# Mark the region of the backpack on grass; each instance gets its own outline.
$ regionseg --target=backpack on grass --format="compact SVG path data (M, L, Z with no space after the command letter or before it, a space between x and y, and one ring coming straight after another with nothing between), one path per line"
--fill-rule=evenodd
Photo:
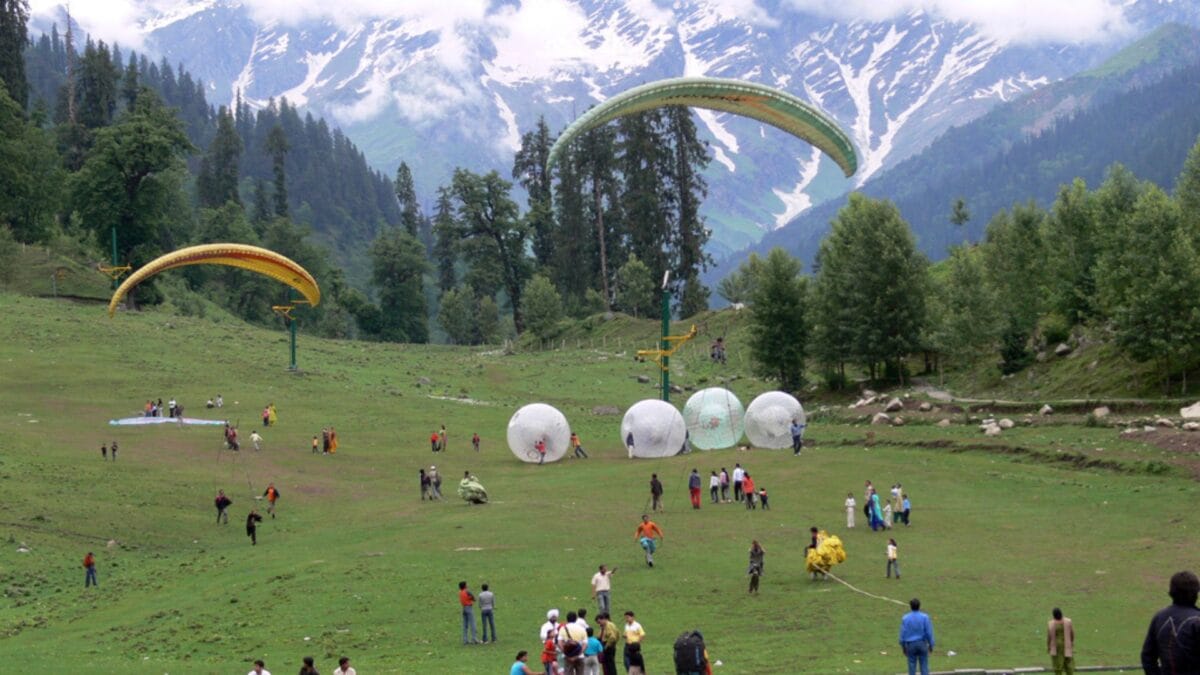
M706 668L704 655L705 645L703 635L698 631L689 631L681 634L674 643L674 660L677 673L704 673Z

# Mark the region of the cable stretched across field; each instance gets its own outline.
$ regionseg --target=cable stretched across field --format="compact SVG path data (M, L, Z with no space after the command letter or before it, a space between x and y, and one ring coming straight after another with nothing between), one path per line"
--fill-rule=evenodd
M827 576L844 585L848 588L858 593L874 598L890 602L902 606L907 607L908 603L903 602L890 598L865 591L854 586L848 582L838 577L831 572L822 572Z

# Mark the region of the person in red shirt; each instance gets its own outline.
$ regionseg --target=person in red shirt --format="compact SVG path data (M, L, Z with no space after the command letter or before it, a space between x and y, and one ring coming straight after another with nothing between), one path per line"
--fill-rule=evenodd
M472 439L472 443L474 450L478 453L480 449L480 438L478 433L474 433Z
M639 523L635 531L635 540L639 542L645 552L646 560L649 567L654 567L653 554L657 548L656 537L660 543L665 540L663 533L657 524L650 520L647 514L643 514L641 523Z
M439 451L439 436L436 431L431 434L430 438L431 446L431 450L435 453Z
M743 480L742 487L745 497L747 509L755 509L755 497L756 495L754 482L749 473L745 473Z
M480 644L477 638L474 608L475 596L471 593L467 587L467 582L461 581L459 584L459 599L462 609L462 639L464 645L471 644ZM468 631L468 626L470 630L470 643L467 637Z
M85 583L85 588L89 586L99 586L96 578L95 561L93 553L89 551L83 560L83 566L86 570Z
M279 491L275 487L273 483L270 483L264 494L268 501L268 508L267 510L273 520L275 517L275 508L276 502L280 495Z
M545 459L546 453L547 451L545 442L543 439L539 439L535 444L535 449L539 455L539 464L543 464Z

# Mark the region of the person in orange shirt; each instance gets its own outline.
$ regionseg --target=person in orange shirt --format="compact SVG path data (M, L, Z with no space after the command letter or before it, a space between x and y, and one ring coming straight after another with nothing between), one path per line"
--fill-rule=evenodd
M330 440L330 446L329 450L330 454L335 454L339 446L339 443L336 431L334 427L330 426L329 430Z
M435 453L439 451L439 435L436 431L432 432L430 437L431 447L431 451Z
M267 510L273 520L275 517L275 508L276 502L280 495L279 491L275 487L273 483L270 483L264 494L268 501L268 508Z
M89 586L98 586L98 583L96 579L95 559L93 553L89 551L86 555L83 561L83 565L86 571L85 580L85 588Z
M755 509L755 484L749 473L745 473L743 480L742 487L745 497L747 509Z
M468 590L466 581L460 581L458 586L459 588L459 599L462 609L462 639L464 645L471 644L479 644L477 637L474 608L475 600L475 596ZM470 642L468 642L468 626L470 631Z
M664 534L657 524L650 520L647 514L643 514L641 523L639 523L635 532L635 540L638 541L645 552L646 561L649 567L654 567L653 555L658 544L665 541Z

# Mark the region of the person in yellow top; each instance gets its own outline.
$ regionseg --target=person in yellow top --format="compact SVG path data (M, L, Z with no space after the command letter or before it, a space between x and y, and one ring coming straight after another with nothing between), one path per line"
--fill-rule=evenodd
M582 446L578 435L573 431L570 436L570 443L574 452L573 456L576 458L588 458L588 455Z
M638 541L645 552L646 561L649 567L654 567L653 554L659 544L665 541L664 534L657 524L650 520L647 514L643 514L641 523L639 523L635 532L635 540Z
M268 407L268 417L270 426L274 426L277 422L277 417L276 408L274 404L270 403Z
M631 665L631 646L636 645L634 652L640 652L640 647L644 639L646 634L640 623L636 621L634 612L627 610L624 614L625 623L623 627L623 635L625 640L624 655L624 663L628 673ZM632 664L635 665L642 665L644 668L644 664Z

